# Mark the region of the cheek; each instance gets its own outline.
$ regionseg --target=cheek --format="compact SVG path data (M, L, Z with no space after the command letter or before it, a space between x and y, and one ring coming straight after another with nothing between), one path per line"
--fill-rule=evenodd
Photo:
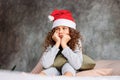
M69 34L69 31L65 31L65 34Z

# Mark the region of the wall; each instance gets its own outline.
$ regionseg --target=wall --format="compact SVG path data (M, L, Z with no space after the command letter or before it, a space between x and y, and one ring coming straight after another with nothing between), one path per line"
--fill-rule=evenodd
M52 10L57 8L58 9L67 9L72 11L73 15L76 20L77 26L77 30L80 31L83 36L84 41L82 42L83 44L83 53L84 53L97 60L104 59L112 59L110 60L116 59L120 59L120 14L120 0L67 0L48 0L0 0L0 68L2 69L6 69L10 70L13 68L18 71L26 71L28 72L32 70L32 69L37 63L42 53L42 43L44 40L45 36L47 33L51 28L51 23L49 22L47 17Z

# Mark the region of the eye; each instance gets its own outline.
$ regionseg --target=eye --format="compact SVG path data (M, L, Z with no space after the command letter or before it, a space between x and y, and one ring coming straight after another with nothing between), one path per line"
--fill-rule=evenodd
M64 31L66 28L63 28Z
M55 31L58 31L59 29L60 28L55 28Z
M63 30L66 30L67 28L68 27L64 27Z
M55 30L58 30L58 28L55 28Z

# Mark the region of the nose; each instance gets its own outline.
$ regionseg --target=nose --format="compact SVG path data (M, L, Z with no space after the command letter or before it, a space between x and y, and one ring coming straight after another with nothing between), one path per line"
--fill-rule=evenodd
M62 33L63 33L63 29L59 29L59 32Z

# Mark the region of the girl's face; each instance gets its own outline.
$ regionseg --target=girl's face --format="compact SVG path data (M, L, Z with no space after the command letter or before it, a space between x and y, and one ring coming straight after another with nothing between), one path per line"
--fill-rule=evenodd
M57 32L59 37L62 38L64 34L70 35L69 34L69 27L65 26L58 26L57 28L56 26L55 32Z

